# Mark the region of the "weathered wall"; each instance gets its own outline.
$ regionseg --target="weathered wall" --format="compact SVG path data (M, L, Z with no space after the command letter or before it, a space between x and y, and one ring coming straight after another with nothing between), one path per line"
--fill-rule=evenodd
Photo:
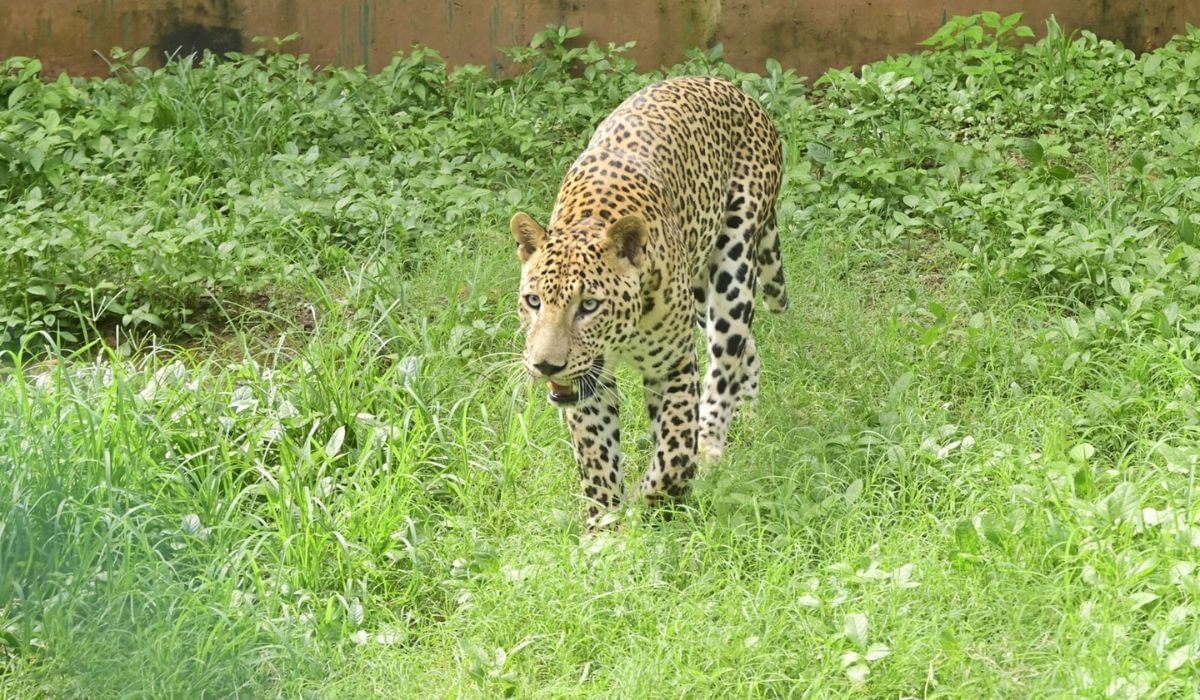
M525 43L549 22L584 27L584 39L619 42L636 40L635 57L643 67L679 61L687 47L724 43L729 60L743 69L759 70L768 56L811 76L833 66L855 65L916 48L914 43L932 34L946 17L990 8L1005 14L1024 9L1027 23L1037 28L1052 12L1066 28L1087 28L1139 50L1158 46L1190 22L1200 25L1200 0L996 0L980 5L977 0L677 0L447 0L438 4L413 0L0 0L0 56L33 55L41 58L51 76L58 71L99 74L108 70L96 51L106 55L109 46L154 47L155 58L175 49L253 50L251 36L282 36L298 31L303 37L288 50L308 53L319 64L385 66L394 52L418 42L434 47L454 63L478 63L501 71L505 64L499 49Z
M792 0L788 2L765 2L761 0L723 0L717 40L725 45L727 59L744 69L760 69L766 57L772 56L806 75L818 75L830 67L856 66L894 54L916 50L916 43L932 35L948 16L972 14L986 8L1005 14L1024 11L1023 22L1042 34L1045 20L1053 15L1065 29L1087 28L1106 38L1119 39L1129 48L1140 51L1157 47L1185 29L1185 22L1200 24L1200 0L993 0L984 3L977 0Z

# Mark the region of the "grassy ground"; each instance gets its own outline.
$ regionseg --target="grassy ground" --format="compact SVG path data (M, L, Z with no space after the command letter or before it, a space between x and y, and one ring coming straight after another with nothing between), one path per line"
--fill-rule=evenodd
M504 224L513 207L545 214L562 171L599 117L651 75L633 72L617 51L564 48L562 31L542 34L525 77L494 83L475 70L447 76L436 59L418 52L372 78L356 71L316 72L289 56L145 71L122 57L117 80L40 82L28 63L9 61L0 90L12 108L0 120L0 224L19 234L0 244L6 359L0 374L0 691L10 696L565 697L855 696L1178 697L1200 683L1197 457L1197 269L1200 34L1141 57L1090 36L1048 35L1023 49L1007 44L1015 25L988 15L951 21L938 51L826 76L810 90L773 64L764 76L739 75L713 55L698 55L672 72L718 72L736 79L771 108L786 138L789 169L780 219L793 309L758 323L765 378L759 410L737 421L726 461L698 479L693 500L667 517L633 508L618 536L580 542L581 511L565 425L516 367L515 258ZM630 464L644 465L649 444L635 377L623 376ZM148 339L111 348L116 329Z

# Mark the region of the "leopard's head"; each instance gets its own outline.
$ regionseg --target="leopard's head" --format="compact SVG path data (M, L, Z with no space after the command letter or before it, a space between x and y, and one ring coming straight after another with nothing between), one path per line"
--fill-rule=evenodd
M550 402L566 406L588 397L594 390L609 351L617 350L635 334L642 310L641 277L647 233L646 222L638 215L629 215L613 222L590 218L559 230L547 231L526 213L516 213L510 223L522 267L518 310L527 335L522 360L531 377L548 383Z

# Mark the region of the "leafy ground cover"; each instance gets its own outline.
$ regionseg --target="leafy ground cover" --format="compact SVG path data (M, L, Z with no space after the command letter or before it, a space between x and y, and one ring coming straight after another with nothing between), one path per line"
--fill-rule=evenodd
M304 57L264 53L145 70L134 56L115 51L113 78L43 80L36 61L9 59L0 76L0 335L7 350L0 380L0 689L13 696L775 696L1184 696L1200 682L1200 515L1196 503L1200 186L1200 31L1140 56L1085 32L1067 37L1052 22L1037 42L1014 46L1019 19L987 14L951 20L931 41L934 51L824 75L809 86L771 61L763 75L738 73L709 51L667 72L725 74L768 105L785 136L788 171L780 218L793 310L758 324L766 380L758 412L738 420L726 462L699 479L693 500L668 519L634 509L617 537L583 542L570 453L561 419L516 368L515 261L504 222L515 207L545 215L562 172L596 122L624 96L662 73L637 73L618 47L567 48L571 32L552 28L515 53L530 69L517 79L493 80L476 67L450 71L428 50L401 56L380 73L314 67ZM631 464L644 464L649 446L634 377L624 377Z

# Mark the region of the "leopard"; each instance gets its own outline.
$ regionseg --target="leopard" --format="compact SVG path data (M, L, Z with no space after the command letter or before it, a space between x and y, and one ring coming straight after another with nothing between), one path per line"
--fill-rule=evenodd
M782 312L789 306L778 233L777 205L783 174L782 139L764 106L733 84L717 76L685 76L658 81L632 93L598 124L584 150L567 169L545 227L523 210L512 214L510 227L521 267L517 306L524 335L522 365L534 381L546 384L548 401L565 412L587 512L586 527L590 533L614 521L625 497L616 366L627 365L639 372L653 439L651 460L633 495L653 507L684 498L698 469L722 461L734 411L755 404L760 388L761 358L751 331L758 291L768 312ZM707 369L700 371L695 325L702 329L707 347Z

